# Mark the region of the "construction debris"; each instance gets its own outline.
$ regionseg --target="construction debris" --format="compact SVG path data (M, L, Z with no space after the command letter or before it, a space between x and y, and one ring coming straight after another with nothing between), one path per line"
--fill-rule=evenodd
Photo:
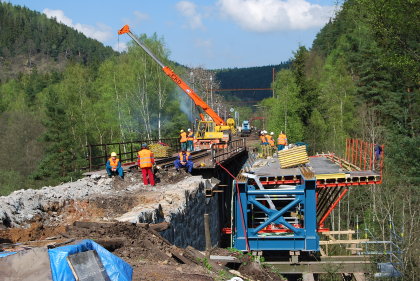
M282 150L278 152L278 156L280 164L281 169L293 167L300 165L305 164L309 162L309 158L306 150L306 146L297 146L286 150Z

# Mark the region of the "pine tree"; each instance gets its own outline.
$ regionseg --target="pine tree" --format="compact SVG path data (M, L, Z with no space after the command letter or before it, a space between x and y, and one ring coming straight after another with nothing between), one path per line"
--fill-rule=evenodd
M48 96L45 113L46 117L44 124L46 131L41 140L47 144L44 157L41 162L37 170L33 175L33 178L50 184L57 183L61 181L67 181L76 178L80 175L80 171L83 155L75 146L74 139L71 135L71 121L65 110L66 106L59 97L57 92L52 89L48 90Z

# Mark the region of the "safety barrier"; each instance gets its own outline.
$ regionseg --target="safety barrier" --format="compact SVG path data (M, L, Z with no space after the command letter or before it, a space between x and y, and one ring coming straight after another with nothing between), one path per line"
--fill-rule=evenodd
M375 148L376 144L367 142L359 139L355 139L348 138L346 141L346 145L345 160L350 163L358 167L362 170L382 170L383 166L384 152L384 145L377 145L380 149L381 152L379 156L375 155Z
M215 163L219 163L223 162L227 160L233 156L244 151L246 151L246 140L245 138L241 138L241 139L230 141L226 143L222 143L214 144L211 145L211 150L212 162Z
M117 153L121 163L131 163L137 161L137 152L140 150L143 143L147 143L149 145L153 143L162 143L172 147L177 151L181 149L180 145L179 138L158 138L154 139L148 139L132 141L125 142L121 142L98 144L91 144L87 145L87 154L86 156L87 166L82 168L82 169L90 171L99 169L104 168L108 159L113 151Z

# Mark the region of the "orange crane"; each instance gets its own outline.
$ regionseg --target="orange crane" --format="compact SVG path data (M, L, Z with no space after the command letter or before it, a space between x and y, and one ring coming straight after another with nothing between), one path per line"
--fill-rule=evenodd
M213 121L206 121L203 114L200 113L201 120L198 125L198 129L196 133L197 145L201 148L208 148L211 144L230 140L231 133L236 133L235 122L233 118L228 118L226 122L198 95L170 68L166 66L142 43L130 30L129 26L126 25L118 31L118 35L127 34L157 63L161 66L164 73L168 76L190 97L197 107L201 108Z

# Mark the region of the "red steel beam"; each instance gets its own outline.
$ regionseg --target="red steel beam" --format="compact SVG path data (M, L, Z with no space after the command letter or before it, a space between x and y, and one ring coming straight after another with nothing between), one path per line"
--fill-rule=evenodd
M343 192L341 193L337 199L330 207L324 216L323 216L319 222L320 229L321 228L322 228L325 221L336 206L341 200L347 192L348 190L348 188L345 188Z

